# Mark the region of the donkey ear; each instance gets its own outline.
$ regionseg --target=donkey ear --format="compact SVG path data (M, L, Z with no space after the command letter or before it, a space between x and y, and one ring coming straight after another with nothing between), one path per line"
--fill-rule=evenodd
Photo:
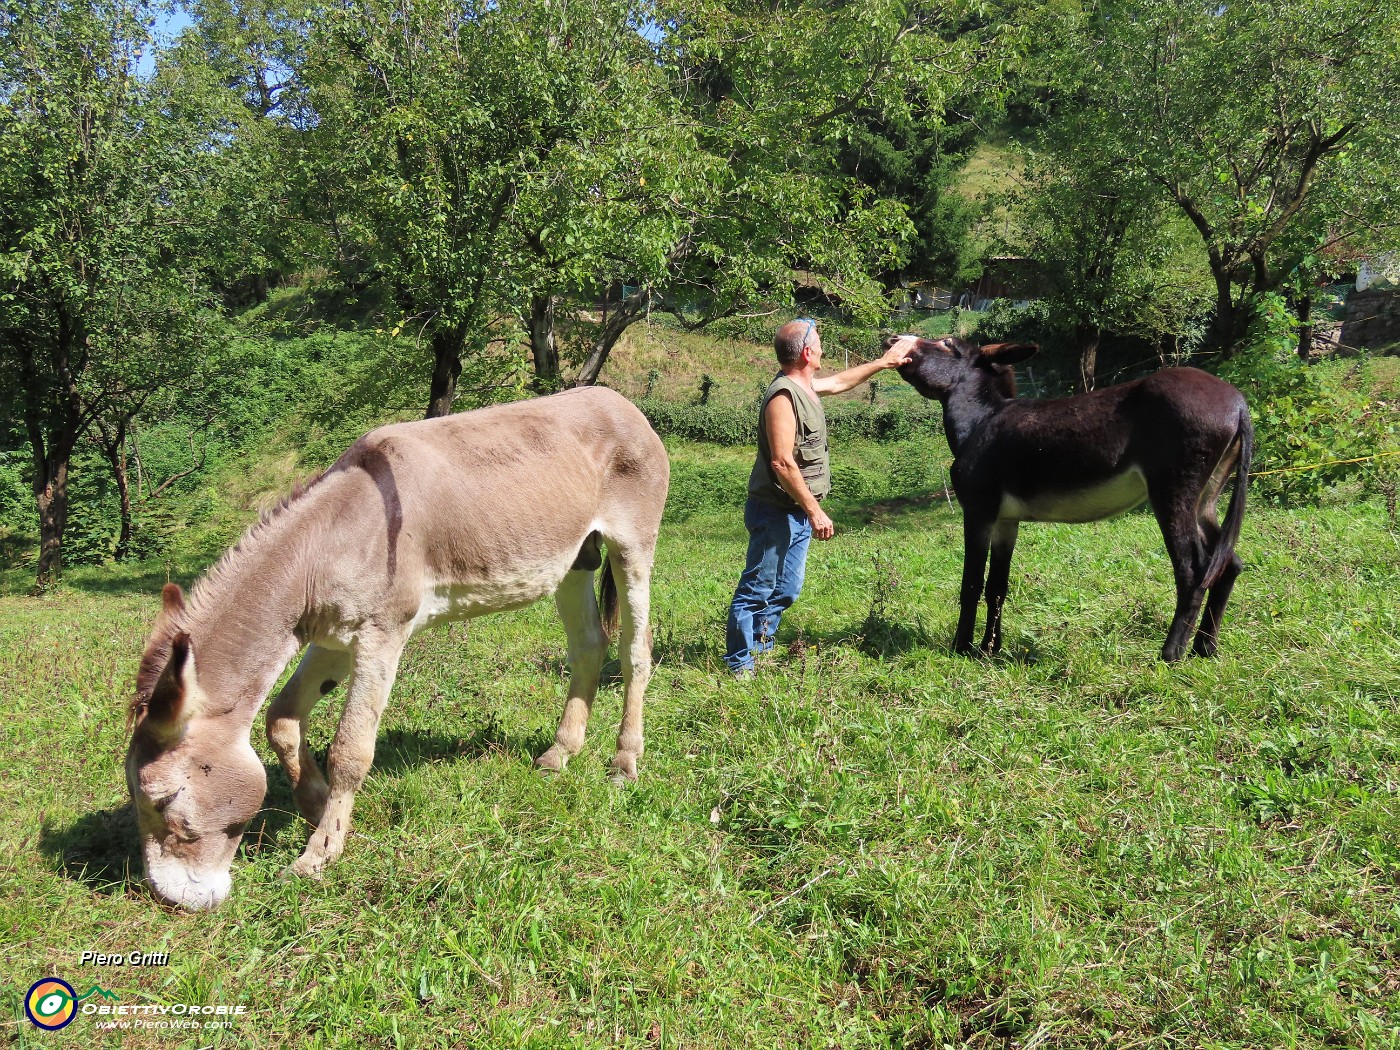
M183 612L185 608L184 595L178 584L168 583L162 588L162 609L168 615L173 615Z
M187 702L193 686L195 670L191 640L188 633L181 631L174 635L170 644L170 656L153 689L146 707L145 723L158 730L174 730L187 716Z
M981 346L980 353L987 360L994 364L1007 365L1013 365L1029 358L1039 351L1039 345L1032 343L995 343Z

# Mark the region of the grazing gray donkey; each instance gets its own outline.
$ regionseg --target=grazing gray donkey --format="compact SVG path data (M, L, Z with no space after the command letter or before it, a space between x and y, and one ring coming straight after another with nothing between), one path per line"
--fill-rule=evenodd
M331 467L265 517L194 587L188 604L175 584L164 588L163 608L140 664L126 772L138 819L147 879L159 900L190 909L211 909L228 896L231 864L244 829L263 803L265 769L248 741L255 716L286 664L305 646L304 657L267 712L267 735L291 781L297 807L315 831L291 873L314 877L344 849L354 797L371 765L378 725L406 642L418 629L444 621L524 606L552 592L566 630L571 680L555 742L536 762L557 771L580 749L609 641L592 584L606 543L602 605L613 627L620 596L620 656L626 696L613 768L618 778L635 779L643 748L642 703L650 673L649 582L669 478L666 450L641 413L621 395L602 388L586 388L538 399L378 429L361 438ZM348 677L347 697L323 776L305 741L307 716L319 699Z

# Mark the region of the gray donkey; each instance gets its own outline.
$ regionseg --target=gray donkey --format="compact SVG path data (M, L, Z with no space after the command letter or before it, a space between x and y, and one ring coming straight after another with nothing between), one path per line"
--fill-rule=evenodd
M291 781L297 807L315 831L291 872L313 877L344 850L354 798L372 763L377 729L406 642L417 630L440 622L524 606L552 592L567 634L571 682L555 742L536 763L560 771L581 746L609 640L592 584L606 543L603 608L614 628L620 596L620 654L626 696L613 768L618 778L635 779L643 748L642 703L650 673L649 582L670 473L665 448L640 412L623 397L601 387L383 428L360 438L337 462L253 527L194 588L188 602L173 583L163 590L163 608L140 665L126 772L138 819L147 879L159 900L189 909L212 909L228 895L237 843L266 795L265 769L248 741L255 716L282 670L303 646L307 652L267 713L267 735ZM347 696L323 776L305 741L307 716L321 697L348 678Z

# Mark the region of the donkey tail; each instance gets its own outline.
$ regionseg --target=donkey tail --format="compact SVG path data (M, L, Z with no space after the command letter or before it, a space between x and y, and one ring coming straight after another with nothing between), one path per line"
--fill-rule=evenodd
M610 640L616 635L620 621L619 598L617 585L613 569L613 551L609 549L602 566L602 578L600 586L599 602L602 627L606 637Z
M1236 477L1229 507L1205 574L1205 587L1214 586L1232 556L1239 537L1245 506L1253 448L1254 430L1247 406L1242 403L1239 408L1237 436L1239 443L1239 454L1236 466Z

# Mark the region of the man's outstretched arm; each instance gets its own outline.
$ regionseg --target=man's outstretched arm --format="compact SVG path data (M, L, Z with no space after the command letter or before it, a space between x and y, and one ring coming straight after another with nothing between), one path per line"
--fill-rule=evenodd
M813 377L812 382L813 389L820 397L843 393L858 386L883 370L898 367L908 360L916 344L914 337L906 337L897 340L879 359L851 367L827 377Z

